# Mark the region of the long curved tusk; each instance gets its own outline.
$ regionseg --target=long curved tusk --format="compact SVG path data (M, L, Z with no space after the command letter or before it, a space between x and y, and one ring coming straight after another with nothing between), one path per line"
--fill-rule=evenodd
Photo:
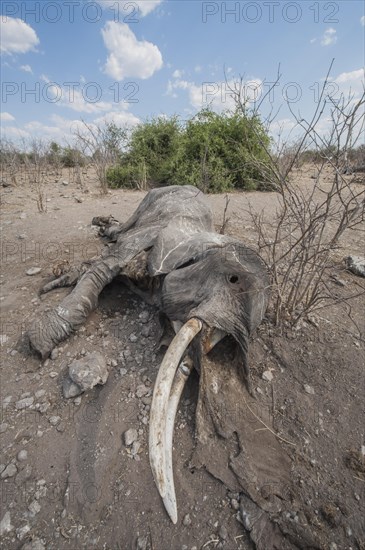
M160 367L156 380L153 395L150 417L149 444L149 449L150 463L155 482L162 498L166 497L166 431L168 404L172 385L177 368L186 349L195 336L202 330L202 323L198 318L193 318L186 322L172 341L165 355Z
M174 484L172 456L174 425L177 410L181 395L193 367L193 362L190 357L186 357L181 363L176 373L170 395L168 405L166 424L166 432L165 436L166 448L166 452L165 456L166 460L166 495L163 499L165 508L173 523L177 524L177 505Z

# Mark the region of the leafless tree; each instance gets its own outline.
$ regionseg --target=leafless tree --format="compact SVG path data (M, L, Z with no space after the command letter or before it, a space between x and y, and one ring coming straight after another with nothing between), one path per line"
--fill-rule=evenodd
M107 172L109 168L117 163L120 152L126 137L126 131L111 123L106 123L102 125L88 124L82 120L83 125L81 129L77 129L75 133L76 139L78 146L89 158L90 163L94 166L100 186L101 192L106 193L108 189Z
M341 239L347 230L361 230L361 225L364 221L365 192L363 186L356 185L354 178L345 176L349 151L353 149L364 134L364 115L365 93L358 98L341 96L336 102L325 94L328 74L312 119L308 121L290 110L302 135L293 143L283 143L275 153L268 149L269 169L277 195L278 205L273 219L269 219L263 212L259 214L250 207L250 214L257 232L257 245L269 268L272 276L274 317L277 324L286 321L293 324L314 311L338 300L328 282L328 275L335 262ZM312 185L307 186L296 184L292 175L300 163L301 155L309 147L317 152L319 160ZM236 99L236 104L243 112L247 113L247 103L241 96L241 82L238 86L230 88ZM328 107L330 124L329 129L325 136L318 129ZM322 176L330 172L330 184ZM360 285L362 294L365 289Z

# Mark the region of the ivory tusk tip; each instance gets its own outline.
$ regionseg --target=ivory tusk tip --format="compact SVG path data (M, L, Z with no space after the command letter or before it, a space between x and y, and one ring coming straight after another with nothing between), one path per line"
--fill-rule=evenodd
M176 524L178 519L176 499L171 500L171 494L163 499L164 504L166 511L170 518L173 524Z

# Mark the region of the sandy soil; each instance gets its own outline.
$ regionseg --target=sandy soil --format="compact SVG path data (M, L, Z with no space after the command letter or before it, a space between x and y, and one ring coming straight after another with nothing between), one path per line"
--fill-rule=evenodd
M16 344L33 317L57 304L70 290L64 289L39 297L39 288L52 277L52 267L62 259L77 264L97 254L103 247L90 223L93 216L112 214L122 222L132 213L145 193L117 190L101 198L92 175L85 175L85 188L77 188L66 171L61 177L51 174L46 187L47 213L38 213L34 193L23 184L2 189L1 360L1 514L4 549L120 549L189 550L205 548L246 549L254 548L240 522L239 495L228 492L222 483L203 470L192 469L190 462L194 441L194 423L198 376L192 376L183 397L177 419L174 446L175 473L179 515L178 525L171 525L155 488L149 466L147 443L149 409L154 380L164 352L156 350L159 331L158 312L115 282L104 290L98 307L82 329L56 349L45 363L20 351ZM314 324L304 322L299 330L276 331L265 323L253 338L250 362L258 406L269 410L276 432L296 444L288 450L292 465L292 476L307 508L292 511L292 519L321 532L320 549L364 549L365 485L364 446L364 301L355 299L348 308L341 304L321 311ZM71 360L94 350L101 351L110 363L110 373L107 384L68 401L62 395L62 382ZM274 214L275 194L239 193L230 196L228 233L240 236L248 244L256 239L246 208L249 200L255 210ZM364 254L360 235L352 232L343 241L335 271L345 286L332 285L339 298L365 282L346 271L342 259L347 253ZM123 433L130 428L137 429L140 446L132 451L123 444ZM224 196L208 196L219 226L224 208ZM311 170L307 168L297 174L300 185L311 185ZM274 374L271 383L262 379L263 372L269 369ZM25 274L30 267L41 267L40 273L33 276Z

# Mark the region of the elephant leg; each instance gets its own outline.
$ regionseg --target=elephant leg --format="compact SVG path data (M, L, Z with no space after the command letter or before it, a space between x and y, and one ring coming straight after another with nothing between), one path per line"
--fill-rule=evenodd
M64 340L77 328L82 325L90 313L96 308L99 295L105 286L113 280L120 273L120 268L116 256L110 256L96 261L84 272L73 291L55 308L47 312L39 319L34 320L27 333L32 348L39 352L43 359L47 357L54 347ZM61 286L60 282L52 287Z

